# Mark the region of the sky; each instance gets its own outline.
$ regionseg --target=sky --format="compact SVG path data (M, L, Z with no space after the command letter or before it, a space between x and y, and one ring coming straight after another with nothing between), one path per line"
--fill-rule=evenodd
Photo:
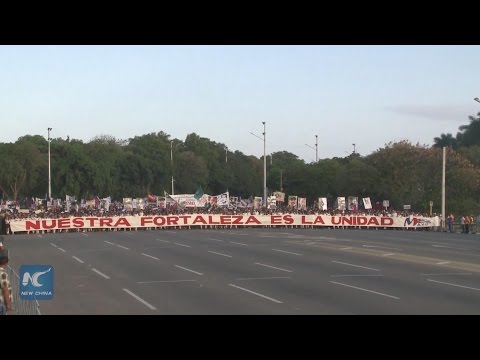
M366 156L392 142L407 140L414 144L433 145L433 139L443 133L456 134L459 126L470 123L468 117L480 113L480 104L472 99L480 96L480 46L400 46L396 45L352 46L317 45L313 46L170 46L38 46L0 46L0 142L14 142L23 135L41 135L47 137L47 128L52 127L51 138L75 138L87 142L98 135L110 135L122 140L161 131L183 141L190 132L225 145L232 151L238 150L248 155L263 156L263 141L252 134L262 137L263 129L262 121L266 123L266 154L287 150L309 163L315 160L315 141L318 134L318 159L344 157L354 151Z

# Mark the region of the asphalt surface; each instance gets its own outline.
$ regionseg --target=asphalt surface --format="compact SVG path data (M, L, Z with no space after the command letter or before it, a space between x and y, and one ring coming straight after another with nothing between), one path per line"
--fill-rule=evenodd
M480 314L480 234L455 234L419 231L314 229L250 229L62 233L58 234L20 235L6 237L5 244L10 250L10 265L17 271L23 264L39 264L52 265L55 270L55 294L53 300L40 301L41 314L303 314Z

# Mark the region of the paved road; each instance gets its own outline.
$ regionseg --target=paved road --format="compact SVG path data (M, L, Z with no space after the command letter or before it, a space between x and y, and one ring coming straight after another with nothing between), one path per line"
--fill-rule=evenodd
M12 259L10 265L17 270L23 264L49 264L55 267L55 295L53 300L40 302L42 314L480 314L480 235L453 234L417 231L312 229L238 229L234 230L188 230L166 231L100 232L10 236L6 241Z

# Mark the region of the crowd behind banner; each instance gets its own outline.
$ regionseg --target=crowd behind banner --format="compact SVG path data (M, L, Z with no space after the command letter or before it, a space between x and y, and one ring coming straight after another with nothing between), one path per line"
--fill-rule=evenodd
M76 200L74 196L66 196L65 201L58 199L32 199L24 202L31 206L27 209L20 209L19 204L12 202L2 202L0 211L5 215L7 233L12 232L10 222L17 222L16 228L18 232L22 227L17 223L25 220L79 218L93 217L114 218L130 216L162 216L204 214L211 215L246 215L265 216L290 214L295 215L309 215L334 216L402 217L403 221L395 222L397 227L420 227L425 228L442 226L442 219L435 214L416 213L407 208L397 211L389 207L389 200L377 201L373 208L370 198L363 198L360 204L357 197L339 197L329 204L326 197L319 197L311 206L307 206L307 199L297 196L289 196L286 202L285 193L277 192L267 198L266 207L262 201L262 197L251 197L247 199L230 195L228 191L222 194L214 196L202 193L201 188L194 194L171 195L165 192L162 197L149 194L146 198L124 198L120 201L112 201L111 197ZM335 227L339 224L311 224L300 221L288 224L270 223L262 220L260 225L269 226L327 226ZM363 226L372 227L376 226L375 222L370 224L340 224L346 227L356 226ZM208 224L190 224L187 226L217 225ZM76 231L87 226L71 228ZM173 224L164 224L161 226L172 226ZM242 224L253 226L260 224ZM476 220L480 223L480 215ZM431 219L426 222L421 219ZM231 226L235 224L220 224Z

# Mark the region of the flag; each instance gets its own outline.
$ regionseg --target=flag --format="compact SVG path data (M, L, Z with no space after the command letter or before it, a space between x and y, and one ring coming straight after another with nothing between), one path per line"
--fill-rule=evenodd
M201 186L199 186L199 187L196 192L195 191L194 197L196 200L200 200L204 194L203 190Z

